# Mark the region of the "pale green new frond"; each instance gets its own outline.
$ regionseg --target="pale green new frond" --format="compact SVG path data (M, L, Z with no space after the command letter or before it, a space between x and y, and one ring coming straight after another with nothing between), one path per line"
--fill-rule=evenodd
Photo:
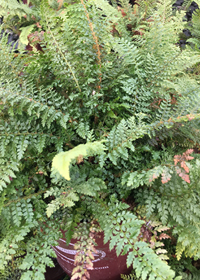
M104 154L105 147L104 146L101 142L95 142L91 143L81 144L70 150L66 152L62 152L56 155L53 160L52 165L52 171L54 172L56 171L62 175L65 179L70 180L70 172L69 168L72 161L76 159L81 162L85 157Z

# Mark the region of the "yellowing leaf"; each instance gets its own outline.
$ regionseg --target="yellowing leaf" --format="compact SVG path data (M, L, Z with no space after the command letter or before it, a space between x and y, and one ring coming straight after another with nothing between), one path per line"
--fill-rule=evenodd
M28 40L28 36L31 32L33 29L35 25L34 24L24 27L20 28L21 31L20 38L19 38L21 42L22 43L26 45L28 45L29 41Z
M104 145L100 142L96 141L96 142L84 144L81 144L74 148L66 152L62 152L56 155L53 159L52 165L52 169L56 169L63 177L69 181L71 179L70 177L70 173L69 168L70 164L73 159L78 159L78 161L84 157L89 156L91 156L104 153Z

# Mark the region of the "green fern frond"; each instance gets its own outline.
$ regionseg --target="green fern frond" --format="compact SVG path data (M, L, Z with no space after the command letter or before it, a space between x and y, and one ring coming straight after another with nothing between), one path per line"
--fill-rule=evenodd
M4 190L3 189L3 188L7 188L7 185L11 182L11 178L15 178L16 177L15 172L19 171L18 167L19 163L16 161L12 161L8 158L2 157L4 158L0 158L0 191Z
M9 16L13 16L17 15L20 18L24 16L26 14L33 14L33 12L29 6L25 4L16 0L7 1L3 0L2 0L0 4L1 9L0 16L6 16L8 15L7 13L9 12Z
M0 95L2 99L5 104L11 105L8 111L12 116L14 114L13 107L17 108L15 113L22 115L23 112L25 112L30 116L34 114L36 118L40 118L43 127L46 125L49 129L53 121L58 120L62 127L66 128L66 124L69 119L69 114L63 112L59 110L59 105L65 105L65 101L62 97L57 95L54 91L50 90L48 92L42 88L38 91L34 86L24 85L23 90L19 87L13 88L11 84L6 87L0 88Z
M115 247L117 255L123 252L123 254L127 254L127 266L133 265L134 270L135 269L137 277L142 277L142 279L148 279L148 277L155 279L159 278L162 279L173 279L174 273L165 263L161 261L158 257L148 245L148 244L142 241L138 242L137 239L140 232L140 229L144 221L138 220L136 216L125 210L129 207L125 204L119 203L115 203L115 198L105 209L101 203L91 205L92 212L96 214L101 227L104 231L104 241L105 243L109 241L110 250ZM100 214L99 209L101 207L101 216Z

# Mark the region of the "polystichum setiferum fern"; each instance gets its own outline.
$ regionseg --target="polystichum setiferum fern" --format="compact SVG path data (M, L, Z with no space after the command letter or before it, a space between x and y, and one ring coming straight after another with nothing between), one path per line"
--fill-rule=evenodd
M175 273L159 255L151 243L139 238L145 219L152 220L153 215L162 226L171 228L177 242L177 258L183 253L190 257L199 258L199 233L198 222L200 214L199 209L199 158L191 148L199 148L199 92L200 88L197 77L188 72L200 59L198 52L188 48L181 51L177 45L179 32L183 27L182 14L172 14L170 1L159 1L150 6L145 2L133 7L126 1L121 1L121 7L111 6L104 0L68 1L32 1L34 18L31 18L29 6L13 0L8 2L2 1L1 6L6 20L18 19L24 29L21 43L28 40L33 52L24 51L24 44L19 45L18 53L14 52L7 43L6 35L2 36L0 58L1 63L0 76L0 184L1 198L0 203L1 217L0 270L5 270L22 248L25 256L18 267L21 272L21 279L44 279L45 265L53 266L50 256L55 256L51 247L60 236L59 229L68 230L67 241L78 231L77 224L84 220L95 221L104 232L106 242L110 242L110 248L115 247L117 254L127 254L127 266L133 265L137 278L148 279L177 279ZM134 202L143 207L143 216L139 217L137 212L121 201L125 201L130 196L134 196ZM14 3L12 13L8 13L12 2ZM85 234L86 242L88 235L88 230Z

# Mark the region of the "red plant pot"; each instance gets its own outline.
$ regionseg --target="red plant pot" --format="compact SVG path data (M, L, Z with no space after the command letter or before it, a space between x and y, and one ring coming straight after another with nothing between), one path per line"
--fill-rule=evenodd
M62 276L63 278L66 274L55 259L54 261L53 259L55 267L47 267L46 270L45 276L45 280L60 280Z
M92 254L94 255L93 265L93 269L88 269L90 276L90 280L121 280L120 274L128 274L131 272L131 268L127 268L126 263L126 256L119 256L118 258L114 249L110 251L108 243L104 244L103 241L103 233L101 233L98 238L95 239L97 245L96 247L97 253ZM74 250L74 244L77 242L73 238L68 246L66 246L66 242L64 238L58 240L59 244L53 248L57 256L58 262L65 272L70 276L74 267L74 257L76 253L76 250Z

